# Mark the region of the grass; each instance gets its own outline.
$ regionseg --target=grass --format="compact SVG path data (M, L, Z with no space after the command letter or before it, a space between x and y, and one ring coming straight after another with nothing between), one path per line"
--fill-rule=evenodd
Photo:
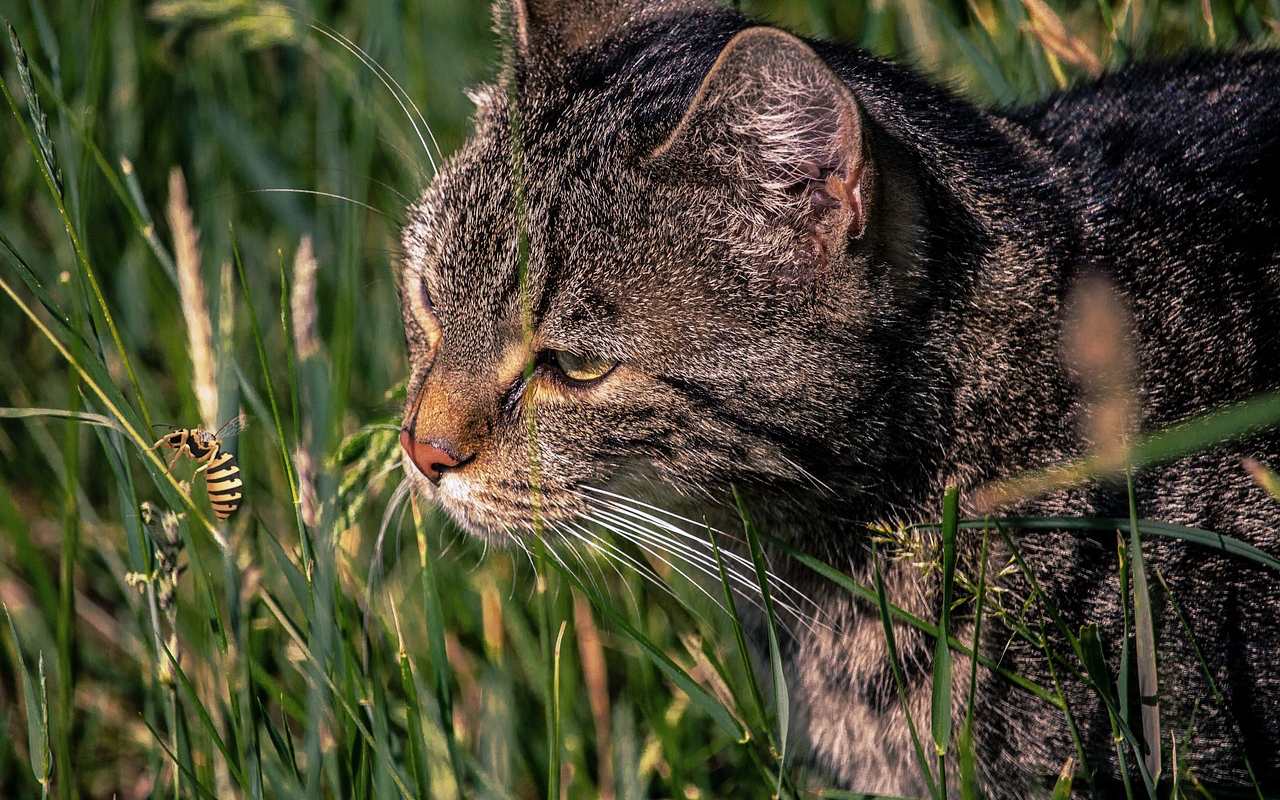
M397 419L405 372L394 280L396 219L429 174L429 163L466 136L468 105L460 89L494 74L498 50L481 3L376 0L310 20L283 3L240 0L62 3L0 1L16 42L0 60L6 104L0 122L0 343L0 594L9 615L0 670L0 797L108 797L754 797L810 795L823 787L793 764L776 614L763 550L769 534L745 524L751 577L760 581L769 633L769 669L753 674L731 582L738 567L714 547L723 597L703 593L623 540L606 544L664 579L663 587L583 553L493 554L457 533L438 513L397 495ZM1029 100L1111 65L1190 47L1275 42L1278 0L1129 3L904 0L898 4L794 0L746 5L797 27L911 60L984 103ZM1139 683L1159 665L1145 648L1143 538L1174 536L1277 568L1275 557L1209 533L1139 519L1111 520L960 520L939 508L945 540L1042 526L1128 534L1121 544L1136 589L1129 609ZM218 526L187 463L170 472L151 447L153 423L208 426L244 408L254 423L234 444L247 486L244 509ZM1064 631L1075 650L1050 657L1059 673L1089 679L1109 703L1134 797L1176 791L1151 779L1162 768L1141 749L1150 736L1147 708L1133 716L1091 631ZM1276 398L1266 398L1139 444L1134 460L1153 463L1276 421ZM910 625L940 643L935 660L961 668L972 649L941 620L923 620L812 557L796 557L881 612L895 665L892 631ZM965 732L936 712L916 749L940 796L973 772ZM1056 688L1006 674L1033 701L1066 708ZM1030 479L1040 485L1081 480L1099 467L1087 462ZM951 668L934 674L935 711L951 704ZM1067 752L1060 787L1089 777L1085 761ZM945 584L966 599L953 558L944 558ZM183 280L200 284L203 307L180 300ZM175 202L173 168L191 188L187 202ZM974 596L982 604L991 575L982 573Z

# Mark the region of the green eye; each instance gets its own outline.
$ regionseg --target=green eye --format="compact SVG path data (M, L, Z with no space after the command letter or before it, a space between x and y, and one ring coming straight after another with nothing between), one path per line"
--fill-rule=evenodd
M551 359L562 374L573 381L586 382L594 381L604 377L616 366L616 362L597 357L581 356L568 351L559 350L551 352Z

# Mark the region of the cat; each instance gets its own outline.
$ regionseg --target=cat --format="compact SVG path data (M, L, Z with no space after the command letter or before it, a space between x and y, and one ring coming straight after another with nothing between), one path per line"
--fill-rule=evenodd
M585 536L594 522L632 533L740 529L734 486L759 529L870 584L879 562L891 601L932 620L943 602L936 571L922 571L909 556L872 559L870 524L938 520L945 486L959 486L963 516L982 514L983 486L1098 451L1098 381L1063 342L1070 329L1112 351L1134 431L1153 431L1280 386L1280 181L1280 56L1249 51L1134 66L1018 110L982 110L902 66L835 43L810 41L701 0L511 0L495 10L511 49L499 83L475 90L474 131L407 212L400 287L411 370L403 430L404 464L415 487L473 535L502 545ZM1209 786L1280 790L1280 575L1252 561L1151 534L1143 539L1158 651L1165 784L1175 764ZM1064 712L983 666L977 673L974 740L979 782L989 797L1045 796L1066 759L1084 754L1096 796L1120 791L1109 714L1077 662L1053 662L1014 623L1029 579L1010 563L1012 541L1069 632L1095 622L1114 677L1125 635L1115 532L1044 532L990 540L988 575L1006 599L983 620L981 653L1046 688L1061 680L1080 746ZM796 730L809 767L845 788L899 795L925 795L876 608L772 554L781 575L804 596L782 645ZM1242 457L1280 465L1280 437L1261 432L1139 471L1133 477L1139 516L1214 531L1280 554L1280 505L1246 474ZM1000 512L1051 517L1129 517L1124 480L1100 480L1009 500ZM927 737L933 640L907 624L895 628L910 714ZM968 704L969 662L957 653L953 694L957 729ZM1081 306L1080 284L1105 285L1102 316ZM957 607L952 629L962 643L973 636L972 603ZM961 565L973 579L980 535L961 535ZM1052 652L1070 652L1061 629L1042 616ZM1136 782L1139 760L1130 749L1126 768Z

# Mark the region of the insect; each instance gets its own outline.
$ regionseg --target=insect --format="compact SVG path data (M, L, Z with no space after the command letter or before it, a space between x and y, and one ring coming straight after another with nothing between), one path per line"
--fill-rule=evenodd
M199 466L195 473L205 472L207 493L215 515L221 520L225 520L238 509L242 499L240 471L235 455L229 451L223 449L223 440L241 431L247 423L244 415L239 415L227 422L215 433L195 428L180 428L167 433L154 444L152 448L167 447L176 451L169 464L170 469L178 458L184 454L192 458Z

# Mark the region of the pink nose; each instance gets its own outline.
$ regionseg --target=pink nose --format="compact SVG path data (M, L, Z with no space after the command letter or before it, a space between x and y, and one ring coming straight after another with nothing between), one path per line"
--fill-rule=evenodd
M418 468L428 479L437 484L446 470L459 466L462 462L449 451L447 443L426 443L416 441L407 430L402 430L400 436L400 442L403 449Z

